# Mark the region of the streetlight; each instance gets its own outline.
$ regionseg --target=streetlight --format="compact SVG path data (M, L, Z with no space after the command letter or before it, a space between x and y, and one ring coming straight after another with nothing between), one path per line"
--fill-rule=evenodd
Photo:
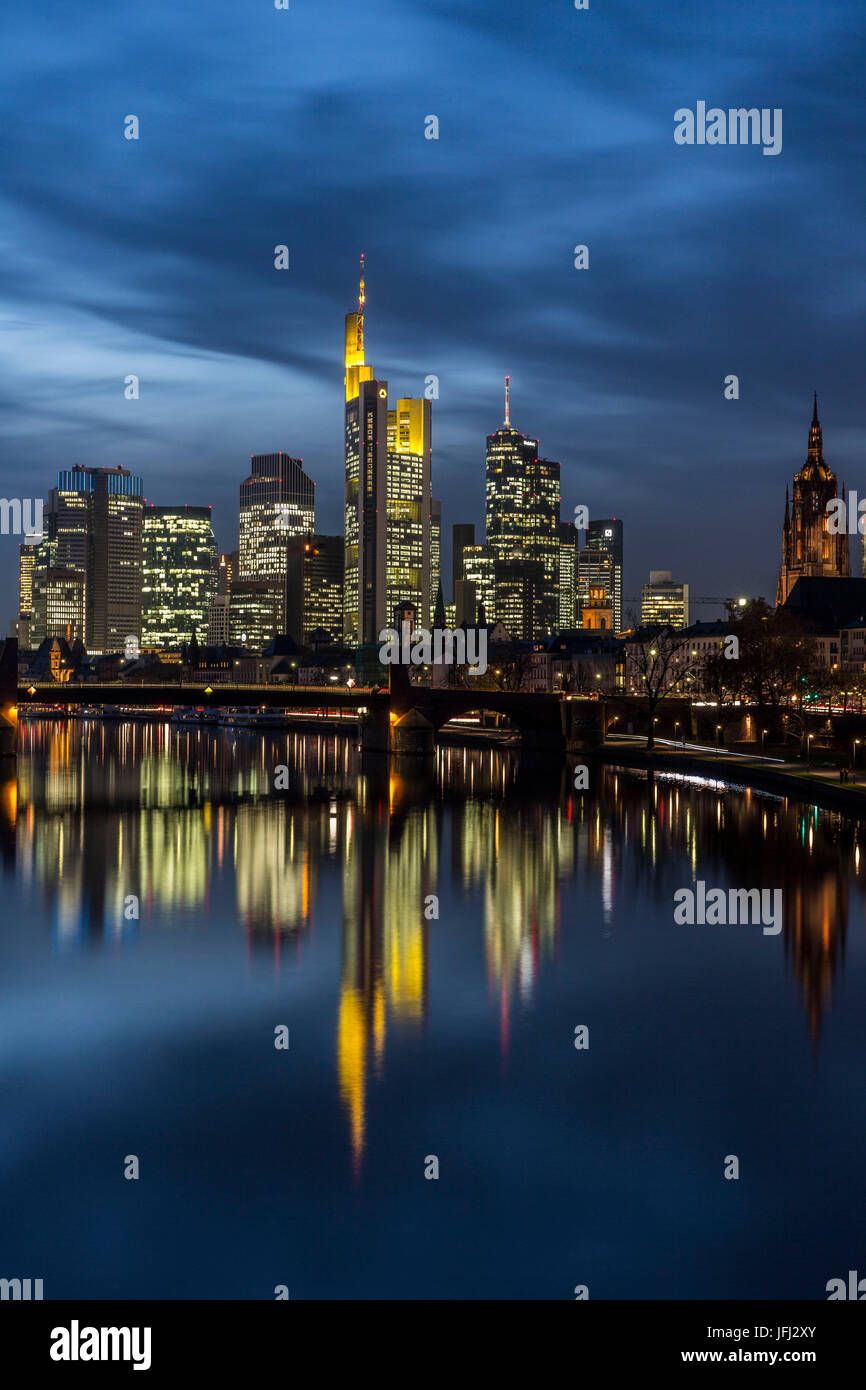
M811 758L811 742L814 735L808 732L807 737L807 764L810 764Z
M768 730L764 729L762 732L762 755L765 751L765 741Z
M852 771L856 772L856 750L861 740L857 738L853 738L852 759Z

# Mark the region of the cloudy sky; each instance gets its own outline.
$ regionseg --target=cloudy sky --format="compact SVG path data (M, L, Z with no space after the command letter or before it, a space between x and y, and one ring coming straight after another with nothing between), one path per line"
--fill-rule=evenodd
M0 488L4 497L46 495L60 465L123 465L142 472L148 501L212 504L220 548L236 544L237 490L251 453L282 449L301 457L317 484L319 530L342 531L343 315L354 306L359 250L367 252L367 358L396 395L422 394L425 376L438 375L441 396L434 406L434 494L442 498L444 522L483 521L485 435L502 422L502 375L512 375L512 421L562 464L563 516L578 503L625 520L626 594L637 594L648 568L670 568L699 595L774 594L785 485L804 457L813 388L818 390L828 460L864 496L863 27L861 0L733 0L721 7L698 0L594 0L581 12L568 0L297 0L281 12L268 0L136 0L20 0L5 12L0 65ZM677 146L673 112L697 104L783 109L783 152L770 158L753 146ZM3 628L16 611L17 538L0 537ZM290 246L291 270L274 270L274 245ZM124 400L123 379L140 376L141 400ZM574 245L589 246L589 270L574 270ZM739 376L740 400L724 400L726 374ZM140 140L124 139L124 117L139 117ZM426 116L439 117L439 141L424 139Z

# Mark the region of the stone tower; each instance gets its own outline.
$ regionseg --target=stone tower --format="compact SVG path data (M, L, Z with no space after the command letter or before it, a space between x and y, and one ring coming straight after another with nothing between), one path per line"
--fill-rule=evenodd
M777 606L785 603L797 580L802 577L818 577L837 578L850 576L848 538L847 533L833 534L828 530L827 510L829 502L837 497L837 478L824 461L822 435L815 395L806 462L793 479L793 495L790 500L787 489L783 530L782 557L776 598Z

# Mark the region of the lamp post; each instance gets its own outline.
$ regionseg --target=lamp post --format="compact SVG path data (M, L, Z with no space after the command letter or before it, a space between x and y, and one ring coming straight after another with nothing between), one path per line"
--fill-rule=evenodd
M807 765L810 765L811 759L811 742L814 735L808 732L807 736Z
M854 738L852 742L852 770L855 774L855 781L856 779L856 759L857 755L856 750L861 741L860 739Z
M765 754L765 742L768 731L767 729L762 729L762 755Z

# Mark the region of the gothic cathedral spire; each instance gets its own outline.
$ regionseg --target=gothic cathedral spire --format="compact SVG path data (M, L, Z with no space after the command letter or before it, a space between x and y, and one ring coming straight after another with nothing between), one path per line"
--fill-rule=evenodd
M813 397L813 413L809 431L807 457L801 469L794 477L790 509L787 489L782 544L782 560L777 591L777 605L785 603L798 579L802 577L846 577L850 575L847 533L834 534L828 530L828 503L838 497L837 478L824 460L822 431L818 415L817 392Z

